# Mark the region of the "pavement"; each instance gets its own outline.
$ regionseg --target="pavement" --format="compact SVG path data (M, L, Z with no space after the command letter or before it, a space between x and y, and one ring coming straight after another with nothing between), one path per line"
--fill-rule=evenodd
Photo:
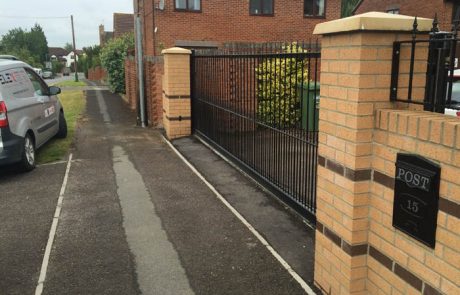
M0 171L0 294L33 294L36 290L40 275L43 280L43 294L305 294L310 288L301 282L311 283L313 275L313 229L299 216L192 137L174 141L174 145L200 172L206 183L171 149L159 130L135 127L136 117L118 95L97 88L86 90L87 108L77 130L71 161L41 166L30 173L22 174L10 169ZM53 222L57 224L49 254L45 254ZM63 202L58 215L55 210L58 199ZM44 278L42 265L47 266Z

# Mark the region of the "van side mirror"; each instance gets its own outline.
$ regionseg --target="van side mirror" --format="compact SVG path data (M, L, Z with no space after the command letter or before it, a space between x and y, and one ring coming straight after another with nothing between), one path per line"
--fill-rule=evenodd
M49 89L49 94L50 96L57 95L61 93L61 89L58 87L54 86L50 86Z

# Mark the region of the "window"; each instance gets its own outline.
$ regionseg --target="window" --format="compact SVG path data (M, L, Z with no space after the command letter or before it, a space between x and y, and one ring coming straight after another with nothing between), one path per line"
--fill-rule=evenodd
M453 4L452 23L455 23L453 22L460 19L460 3L455 3Z
M304 16L311 17L324 17L325 15L325 1L327 0L304 0Z
M178 10L189 11L193 11L197 12L201 11L201 0L175 0L175 9Z
M273 15L274 13L274 6L273 1L275 0L250 0L250 14L253 15Z
M25 68L25 70L34 88L36 95L41 96L46 96L48 92L48 88L38 75L32 70L28 68Z

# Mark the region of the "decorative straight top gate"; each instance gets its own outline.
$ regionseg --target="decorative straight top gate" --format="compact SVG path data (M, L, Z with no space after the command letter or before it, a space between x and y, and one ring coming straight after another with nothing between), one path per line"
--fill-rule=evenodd
M211 144L272 191L304 215L314 221L315 216L318 127L318 111L320 54L318 49L305 49L297 43L291 43L267 50L267 47L253 48L248 52L218 51L194 52L191 59L192 79L192 126L195 134Z

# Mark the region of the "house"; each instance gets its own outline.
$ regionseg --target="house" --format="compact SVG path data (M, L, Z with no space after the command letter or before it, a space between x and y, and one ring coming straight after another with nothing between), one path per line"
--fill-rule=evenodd
M318 23L340 18L342 0L169 0L133 0L134 11L140 15L142 26L144 65L146 107L148 120L154 127L162 124L163 112L162 101L163 97L162 88L163 63L161 56L161 50L175 46L193 49L221 47L229 43L258 43L288 41L313 41L317 38L312 34L315 27ZM135 58L130 57L125 60L126 97L132 109L136 109L138 105L138 83Z
M114 30L113 33L113 37L116 38L120 37L125 34L130 33L134 33L134 15L132 14L120 13L114 13L113 16L113 26Z
M74 51L72 51L67 54L64 58L65 58L66 62L65 66L69 68L73 68L73 66L75 59L75 54L76 52L76 57L77 63L79 59L79 55L82 55L84 51L76 49L78 50Z
M113 25L114 31L105 31L105 28L103 24L99 25L99 43L101 47L110 40L114 38L117 38L125 34L130 33L134 33L134 14L118 13L113 13Z
M139 11L143 23L144 55L154 56L160 54L162 49L175 46L190 48L204 48L217 47L228 42L258 42L308 40L313 37L312 32L317 23L340 18L341 6L341 0L249 0L245 1L235 0L134 0L135 11Z
M59 61L63 62L67 60L66 59L65 57L70 53L65 49L60 47L49 47L48 50L48 56L51 61Z
M113 32L109 31L105 31L105 28L103 24L102 23L99 27L99 45L102 46L106 43L113 38Z
M441 30L450 30L455 17L460 11L460 1L454 0L431 0L427 1L413 0L360 0L354 9L353 14L361 14L366 12L375 11L392 13L397 14L409 15L430 18L434 18L435 13L437 14Z

